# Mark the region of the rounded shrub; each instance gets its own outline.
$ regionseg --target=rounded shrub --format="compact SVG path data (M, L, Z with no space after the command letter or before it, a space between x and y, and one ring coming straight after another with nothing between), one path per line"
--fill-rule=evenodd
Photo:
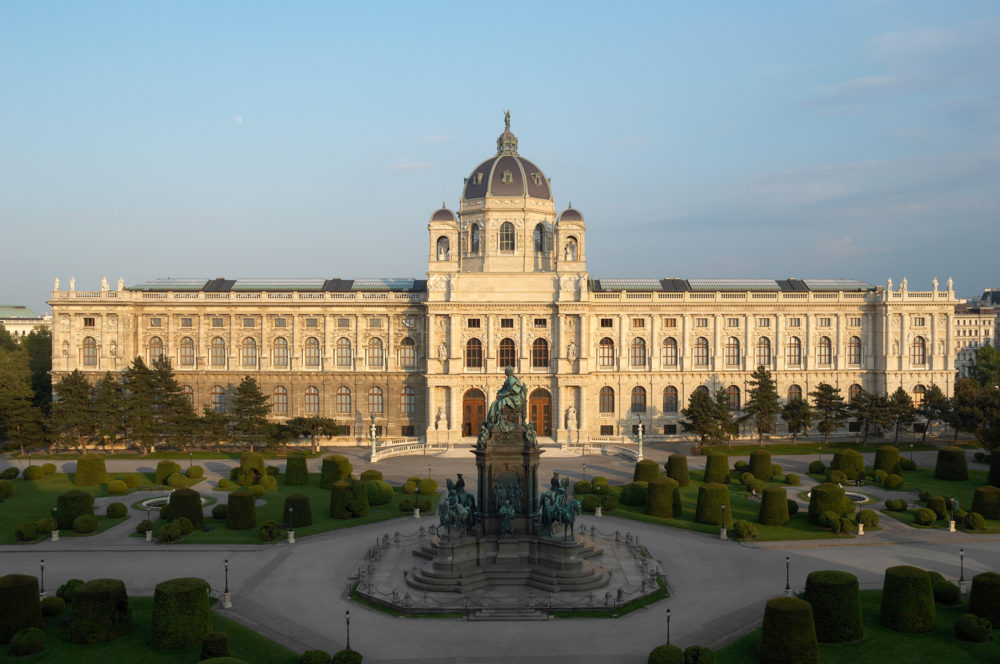
M898 467L900 460L900 454L899 449L893 446L886 445L877 448L873 467L876 471L881 470L888 474L898 472Z
M897 474L888 474L883 481L883 487L888 490L898 490L902 488L903 484L903 478Z
M375 480L384 480L383 474L381 471L374 469L370 469L361 473L360 480L364 482Z
M828 483L822 483L813 488L810 493L810 500L808 514L809 521L820 526L819 519L824 512L831 511L838 515L847 511L847 501L844 489L836 484Z
M937 520L937 516L933 510L929 508L922 508L917 510L914 516L914 521L917 525L924 526L932 526Z
M104 457L96 454L84 454L77 460L76 469L74 476L74 484L78 486L97 486L107 482L107 472Z
M738 460L733 463L733 468L737 473L748 472L749 465L746 461Z
M645 514L665 518L673 518L673 505L674 489L679 486L677 481L671 478L657 477L648 483L646 495Z
M182 517L189 519L193 527L200 530L205 526L204 513L200 492L187 488L180 488L171 493L169 499L169 514L171 519Z
M757 478L753 474L748 471L744 471L739 476L739 480L742 485L746 486L751 480L755 480Z
M218 488L224 490L228 491L236 488L235 482L225 478L223 478L218 481Z
M129 473L124 478L124 482L128 488L136 488L145 485L147 482L146 478L142 475L138 473Z
M886 509L890 511L894 511L901 512L906 510L907 504L905 500L901 499L887 499L885 502Z
M260 479L259 486L266 492L272 492L277 490L278 483L276 477L271 475L266 475Z
M830 468L827 472L826 477L826 481L833 483L841 484L847 481L847 477L845 473L838 469Z
M412 476L407 479L406 482L411 482L415 484L418 484L421 478L417 476Z
M852 449L843 449L834 453L833 460L831 461L830 468L838 470L844 473L847 479L853 481L862 477L865 471L863 457L860 452Z
M607 478L600 476L595 476L591 481L592 492L599 495L606 495L609 491L609 484Z
M880 484L884 482L889 473L880 469L876 469L873 474L874 481Z
M172 520L179 526L181 536L187 535L193 532L194 526L190 519L186 517L181 516Z
M886 568L880 610L880 624L897 631L908 633L924 633L934 629L936 617L931 579L928 572L916 567L903 565Z
M779 464L772 464L771 469L772 479L776 476L783 476L783 467Z
M274 542L281 538L281 531L280 526L276 521L268 520L263 522L258 530L258 538L264 542Z
M817 460L810 463L808 469L808 474L824 474L826 471L826 466L822 462Z
M748 539L754 537L756 533L754 524L746 520L739 519L733 522L733 528L735 535L738 539Z
M412 496L406 496L399 502L401 512L412 512L416 505L416 499Z
M873 528L878 526L879 522L879 517L877 512L869 509L864 509L859 512L857 519L860 524L867 528Z
M66 608L66 602L63 598L56 596L51 596L41 599L40 603L43 616L48 617L58 615L64 612Z
M986 485L975 488L972 505L970 511L979 513L986 519L1000 519L1000 488L990 485Z
M44 649L45 639L45 633L42 629L35 627L30 627L17 632L10 640L9 653L11 657L21 657L39 653Z
M955 584L948 581L939 573L935 571L929 571L935 603L952 606L961 602L961 595L960 588Z
M364 483L349 478L339 481L333 485L331 492L330 513L333 518L344 519L351 519L366 516L369 512L369 505Z
M72 529L73 521L79 516L87 514L93 515L93 498L90 493L77 489L71 489L60 494L57 498L55 518L60 529Z
M716 659L715 653L711 648L703 646L690 646L684 650L684 664L716 664Z
M169 460L162 460L158 462L155 473L155 484L164 485L166 484L168 478L172 475L180 473L181 469L177 462Z
M320 484L323 489L330 489L338 481L345 480L350 477L353 467L349 460L345 457L340 455L330 455L322 459L321 480Z
M172 488L182 488L187 486L188 482L186 477L183 473L175 473L166 478L166 485Z
M927 499L926 506L934 511L937 519L947 519L948 515L947 504L945 498L940 496L932 496Z
M985 518L980 514L976 512L969 512L964 519L963 525L969 530L977 531L985 529L986 525Z
M574 495L581 495L586 494L593 493L593 488L590 482L585 480L581 480L574 483L573 487L573 491ZM405 492L405 486L404 489Z
M284 484L288 486L299 486L308 484L308 477L307 458L299 454L293 454L288 457L286 464L284 479Z
M25 480L34 481L41 479L44 475L43 470L38 466L29 466L24 469L23 473L23 477Z
M368 497L369 506L377 506L386 504L392 501L394 494L392 486L380 478L363 481Z
M695 518L695 522L720 526L732 524L732 512L727 486L717 483L707 483L699 487ZM723 524L723 512L725 520Z
M229 494L227 503L228 507L226 518L226 528L232 530L247 530L256 527L257 521L255 502L255 498L252 493L244 489L240 489Z
M581 510L586 513L593 513L596 511L596 507L600 504L600 497L594 494L586 494L580 499L581 506Z
M799 511L799 507L798 502L792 499L788 499L786 502L788 510L789 517L797 515Z
M0 479L0 502L13 495L14 489L14 485L12 481L8 479Z
M144 534L149 531L153 528L153 521L143 519L137 524L135 528L135 532L139 534Z
M756 449L751 452L749 460L749 471L757 478L765 482L769 482L773 474L773 471L770 453L766 450L762 449Z
M688 486L690 481L687 457L682 454L671 454L668 459L665 465L667 476L677 481L679 486Z
M161 526L156 533L157 541L161 543L170 543L178 541L182 535L181 524L177 521L172 521Z
M746 487L748 491L757 495L760 496L767 485L764 481L754 478L747 482Z
M311 504L308 495L301 493L294 493L287 496L284 503L283 514L288 528L303 527L312 525Z
M298 664L330 664L331 658L329 654L321 650L307 650L301 654L298 660Z
M108 483L107 487L107 491L109 495L121 495L125 494L128 488L124 481L115 479Z
M127 515L128 509L124 503L118 502L108 504L106 511L106 515L110 518L123 518Z
M899 465L900 470L909 472L916 470L916 463L911 459L905 458L901 458Z
M36 522L25 522L15 527L14 532L16 541L33 541L39 538L39 530Z
M647 664L684 664L684 652L679 647L671 645L660 645L655 648L648 654Z
M20 471L17 467L9 467L0 471L0 480L11 480L16 479Z
M129 634L132 628L132 621L128 598L124 583L116 579L97 579L80 586L74 596L67 637L71 643L90 644L110 641Z
M264 476L266 472L264 456L258 452L246 452L241 455L240 464L240 469L251 471L251 475L257 478Z
M648 486L647 482L636 481L628 484L623 487L620 494L620 500L623 505L636 506L642 506L646 504Z
M857 577L846 572L833 570L812 571L807 577L803 599L811 605L815 622L816 633L818 641L826 643L854 641L861 638L863 629L859 584Z
M180 649L193 647L200 644L204 636L212 631L212 624L209 597L209 584L203 579L192 577L184 577L166 580L157 584L154 593L149 646L159 649Z
M33 576L18 574L8 574L0 578L0 644L8 643L15 634L23 629L33 627L43 628L44 624L39 596L39 588L38 579Z
M706 465L704 473L704 483L728 483L730 478L730 472L728 466L728 458L725 454L717 453L710 453L706 458Z
M362 664L363 659L362 655L356 651L352 650L342 649L334 654L331 659L331 664Z
M812 609L808 602L794 597L779 597L767 601L762 626L759 655L762 664L818 664L819 660L818 644Z
M613 511L617 508L618 504L618 500L614 494L608 494L601 497L601 506L603 512L609 512Z
M407 480L402 487L403 494L410 495L416 494L417 490L417 483L411 480ZM589 482L588 485L589 490Z
M92 533L96 531L98 527L98 520L93 514L85 514L77 517L73 522L73 530L79 533L84 534Z
M785 484L789 486L799 486L801 482L799 476L794 473L787 473L785 476Z
M265 469L266 476L277 477L280 472L280 468L275 465L267 465Z
M417 489L419 494L426 495L436 494L438 491L438 485L436 481L431 478L424 478L418 484Z
M184 474L190 479L201 479L204 475L204 468L199 465L193 465L184 471Z
M222 632L209 632L201 637L200 660L222 657L229 657L231 652L227 634Z
M418 495L416 502L416 507L420 509L422 514L428 514L426 515L434 514L436 506L436 502L432 501L432 496Z
M245 660L230 656L224 657L215 657L207 659L201 661L200 664L248 664Z
M761 504L758 516L758 521L764 525L783 526L789 519L787 494L781 486L768 486L763 490Z
M247 487L253 496L256 498L262 497L265 492L264 486L259 485L252 485L254 486Z
M228 505L225 503L216 503L212 508L211 513L213 519L220 520L224 520L227 518L228 510Z
M978 616L987 619L994 625L1000 626L1000 574L992 572L984 572L973 577L969 597L969 611Z
M966 456L963 449L956 447L950 447L938 450L934 474L935 478L948 481L964 481L968 479L968 466Z
M64 599L68 603L72 602L77 590L85 584L81 579L70 579L56 590L56 596Z
M634 467L633 477L633 481L644 481L649 482L660 477L659 464L651 459L644 459L636 463Z
M992 623L988 620L970 613L966 613L958 617L954 624L954 630L957 638L965 641L974 642L986 642L991 640L992 636Z

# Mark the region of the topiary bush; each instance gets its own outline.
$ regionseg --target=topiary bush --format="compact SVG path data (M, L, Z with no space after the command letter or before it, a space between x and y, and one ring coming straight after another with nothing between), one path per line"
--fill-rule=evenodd
M124 503L118 502L108 504L106 511L106 515L110 518L123 518L127 516L128 510L127 506Z
M759 656L762 664L818 664L819 660L818 644L812 609L808 602L792 597L780 597L769 600L766 604L762 626Z
M209 597L209 584L203 579L192 577L183 577L162 581L156 585L154 594L149 646L159 649L180 649L193 647L200 644L204 636L212 631L211 611Z
M722 526L732 524L732 512L727 486L717 483L707 483L699 487L695 518L695 522ZM723 523L723 511L725 516L725 523Z
M299 486L308 484L308 475L307 458L301 455L293 454L287 458L284 479L284 484L288 486Z
M412 512L416 505L416 499L412 496L406 496L399 502L401 512Z
M104 457L96 454L84 454L77 460L76 469L73 480L74 484L78 486L98 486L103 483L107 482L107 472Z
M710 648L703 646L690 646L684 650L684 664L716 664L716 659L715 652Z
M193 532L194 528L193 524L189 518L185 517L178 517L172 521L177 524L180 529L181 536L187 535Z
M321 479L320 484L323 489L331 489L336 482L349 478L353 469L352 465L346 457L339 455L330 455L322 459Z
M34 481L41 479L44 475L43 471L40 467L36 466L29 466L24 469L23 473L23 477L25 480Z
M17 467L9 467L0 471L0 480L11 480L16 479L20 471Z
M645 514L669 519L673 517L673 504L674 490L679 486L677 481L671 478L657 477L648 483L645 504Z
M808 470L808 474L824 474L826 471L826 466L822 462L817 460L810 463Z
M57 589L56 596L64 599L68 603L72 602L77 590L84 585L84 581L80 579L70 579Z
M573 487L573 491L574 495L580 495L593 493L593 487L590 482L585 480L581 480L574 483Z
M946 580L941 574L935 571L929 571L931 579L933 596L936 603L947 605L957 605L961 600L961 592L959 586Z
M171 519L176 519L182 517L188 518L194 528L201 529L205 526L204 513L200 492L187 488L180 488L171 493L169 499L169 515Z
M271 475L267 475L261 478L258 485L266 492L272 492L277 490L278 483L276 477Z
M1000 519L1000 488L990 485L986 485L975 488L972 505L970 512L978 512L986 519Z
M124 481L115 479L108 483L107 487L107 491L109 495L121 495L125 494L128 489L127 485Z
M90 493L77 489L72 489L62 493L57 497L55 518L60 529L71 529L74 521L80 515L93 515L93 497Z
M179 472L180 473L175 473L166 478L166 485L173 488L182 488L187 487L188 481L185 475Z
M985 529L986 525L985 518L980 514L976 512L969 512L964 519L964 526L969 530L977 531Z
M756 449L751 452L749 460L749 471L758 479L764 482L769 482L773 474L773 470L770 453L762 449Z
M361 481L364 482L375 480L384 480L383 474L381 471L374 469L370 469L361 473L360 478Z
M677 481L679 486L689 486L690 480L687 457L681 454L671 454L668 459L665 465L667 476Z
M937 516L933 510L929 508L922 508L917 510L914 516L914 523L921 526L932 526L937 520Z
M606 478L599 476L595 476L591 481L592 492L599 495L606 495L610 490L608 481Z
M733 522L733 529L735 534L738 539L748 539L756 536L754 524L746 520L739 519Z
M785 475L785 484L791 486L799 486L801 482L799 476L794 473L789 473Z
M395 494L391 485L383 480L379 479L373 479L371 480L363 481L368 497L369 505L374 506L383 505L390 502Z
M906 511L907 507L906 501L902 499L889 499L885 501L886 510L893 511L901 512Z
M56 596L50 596L41 599L40 603L43 616L48 617L58 615L64 612L67 604L64 598Z
M351 519L366 516L369 512L369 507L365 485L359 481L348 478L349 479L339 481L333 485L331 492L330 513L333 518L344 519Z
M240 462L240 468L249 471L254 478L258 479L266 474L265 461L263 455L258 452L246 452L241 455Z
M948 481L964 481L968 479L968 466L966 456L963 449L956 447L950 447L938 450L934 474L935 478Z
M228 505L225 503L218 503L212 507L211 513L213 519L220 520L224 520L227 518L228 510Z
M297 527L303 527L312 525L311 504L308 495L301 493L294 493L286 496L282 513L289 529Z
M179 464L170 460L162 460L158 462L155 473L155 484L161 485L165 485L169 477L180 472L181 470Z
M72 643L89 644L104 642L116 639L129 633L132 628L132 622L127 593L123 582L116 579L97 579L84 584L76 592L73 599L67 639Z
M138 473L130 473L125 476L124 481L128 488L136 488L145 485L147 481L145 477Z
M642 506L646 504L648 486L648 482L636 481L628 484L623 487L620 494L620 500L623 505L636 506Z
M937 519L948 519L948 513L946 500L940 496L931 496L927 499L926 506L934 511Z
M904 633L924 633L934 629L936 617L931 579L928 572L916 567L903 565L886 568L880 610L880 623L889 628Z
M847 476L842 470L830 468L827 472L826 477L826 481L832 483L841 484L847 481Z
M586 513L593 513L596 511L596 507L600 504L600 497L594 494L585 494L580 500L581 506L581 510Z
M869 509L864 509L859 512L857 519L858 523L862 525L866 528L873 528L879 526L879 517L877 512Z
M204 468L199 465L191 465L188 469L184 471L185 476L191 479L201 479L204 475Z
M95 532L98 528L98 520L93 514L85 514L77 517L73 522L73 530L81 534L87 534Z
M987 477L987 483L993 486L1000 487L1000 452L995 453L991 453L989 461L989 469Z
M902 458L899 463L900 470L908 472L916 470L916 463L912 459Z
M438 485L436 481L431 478L424 478L418 484L417 489L419 494L426 495L436 494L438 491Z
M416 506L420 509L422 514L430 515L435 513L436 507L436 502L432 500L432 496L423 496L417 495Z
M144 534L149 531L153 529L153 521L143 519L137 524L135 528L135 532L139 534Z
M739 476L739 480L742 485L746 486L751 480L755 480L757 478L753 474L748 471L744 471Z
M709 453L706 459L706 465L704 473L704 483L729 483L730 477L730 472L728 468L728 457L720 453Z
M181 524L177 521L172 521L163 525L157 530L156 535L157 541L161 543L170 543L178 541L182 537Z
M969 597L969 612L988 620L994 625L1000 626L1000 574L992 572L984 572L973 577Z
M684 664L684 653L679 647L671 645L660 645L653 649L650 653L647 660L648 664Z
M833 460L831 461L830 468L842 471L847 479L853 481L863 477L865 471L863 457L860 452L852 449L843 449L834 453Z
M230 474L231 480L240 486L247 487L255 485L255 478L251 469L246 469L237 467L232 470Z
M828 483L822 483L812 489L810 493L810 500L808 514L809 521L818 525L820 517L824 512L831 511L838 515L842 514L847 511L847 501L844 489L836 484Z
M8 574L0 578L0 644L8 643L14 635L23 629L32 627L43 628L44 626L40 601L38 579L33 576L18 574Z
M788 499L786 502L788 510L789 517L797 515L799 511L799 507L798 502L792 499Z
M884 488L890 490L900 490L903 486L903 478L897 474L890 474L885 477L883 484Z
M900 453L897 447L885 445L887 446L880 446L876 451L873 467L876 471L880 470L888 474L897 473L900 460Z
M253 496L256 498L262 497L265 492L265 488L260 485L252 485L254 486L247 487Z
M33 541L38 539L39 535L39 530L36 522L25 522L15 527L14 532L16 541Z
M958 617L954 624L954 630L957 638L965 641L974 642L986 642L991 640L992 636L992 623L988 620L970 613L966 613Z
M202 660L200 664L248 664L245 660L230 656L225 657L215 657L203 660Z
M263 522L258 530L258 538L264 542L274 542L281 538L282 533L278 522L272 520L268 520Z
M201 638L200 660L219 657L228 657L231 653L227 634L220 632L209 632Z
M226 518L226 528L232 530L247 530L256 527L257 521L255 502L255 498L251 492L244 489L240 489L229 494L228 501L228 508Z
M298 664L330 664L331 658L329 654L321 650L307 650L301 654L298 660Z
M39 653L44 649L45 639L45 633L42 629L35 627L30 627L17 632L10 640L9 653L11 657L21 657Z
M650 459L644 459L636 463L634 467L633 477L633 481L644 481L648 482L660 478L659 463Z
M343 649L334 654L331 660L331 664L362 664L363 658L361 654L353 650Z
M859 584L857 577L846 572L833 570L813 571L807 577L803 599L811 605L815 622L817 641L828 643L854 641L860 639L863 631Z
M783 488L779 486L768 486L763 490L761 504L758 516L758 522L764 525L783 526L789 519L787 494Z
M880 484L884 482L889 473L880 469L874 470L873 477L875 482Z
M783 467L778 464L772 464L771 468L772 476L772 480L776 476L783 476Z

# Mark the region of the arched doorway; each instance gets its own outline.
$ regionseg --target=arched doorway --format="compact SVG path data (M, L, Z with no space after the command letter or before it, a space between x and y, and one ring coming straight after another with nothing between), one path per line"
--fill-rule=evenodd
M478 436L481 424L485 420L486 406L486 401L484 393L477 389L470 389L463 395L463 407L462 436Z
M551 395L547 390L541 389L537 389L529 395L529 418L535 425L537 435L544 436L551 436L552 430L551 423Z

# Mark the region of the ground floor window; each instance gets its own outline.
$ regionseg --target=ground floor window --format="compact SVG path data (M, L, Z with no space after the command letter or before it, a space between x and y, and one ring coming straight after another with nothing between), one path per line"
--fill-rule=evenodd
M401 427L401 435L406 436L412 436L415 434L415 430L414 426L410 425L405 425Z
M664 426L664 435L677 435L677 424L669 424Z
M610 436L614 435L614 425L601 425L600 430L600 436Z
M855 421L848 424L850 434L851 433L859 433L861 429L860 423Z

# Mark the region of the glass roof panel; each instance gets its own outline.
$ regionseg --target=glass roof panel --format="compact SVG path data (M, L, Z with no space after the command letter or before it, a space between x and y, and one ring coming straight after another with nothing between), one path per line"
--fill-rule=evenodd
M235 291L317 291L322 290L326 280L322 278L248 278L244 279L237 279L231 290Z
M709 279L689 279L688 281L693 291L779 291L780 289L776 281L772 279L759 279L753 278L743 279L711 278Z
M803 281L811 291L847 291L870 290L874 289L874 286L854 279L807 279Z
M354 280L352 290L359 291L382 291L386 290L399 291L409 290L413 288L415 280L411 278L366 277Z
M597 280L602 290L613 291L617 290L634 291L657 291L662 290L662 285L659 279L641 278L602 278Z
M203 278L158 278L135 285L129 286L128 290L165 291L200 291L206 284L210 280Z

